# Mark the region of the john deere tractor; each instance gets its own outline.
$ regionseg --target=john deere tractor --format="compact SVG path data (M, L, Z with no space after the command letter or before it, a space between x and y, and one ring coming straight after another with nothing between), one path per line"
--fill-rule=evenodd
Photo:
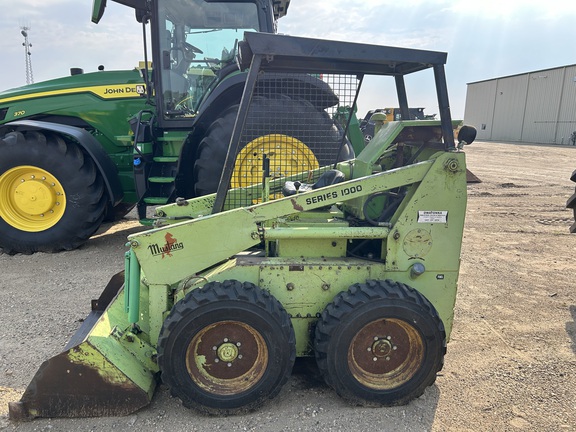
M137 205L139 218L146 224L146 207L174 202L178 198L192 198L216 191L247 75L236 63L237 45L245 31L274 33L278 19L286 14L290 0L213 1L209 0L112 0L133 8L144 29L144 53L147 66L146 30L150 27L153 68L122 72L101 72L80 74L14 89L0 93L0 249L7 253L68 250L78 247L98 229L104 219L120 218ZM254 98L254 107L248 121L256 131L263 116L276 120L269 136L250 135L242 145L247 156L267 152L278 177L333 162L335 145L342 137L342 127L333 121L332 111L351 102L335 94L328 83L318 77L278 75L259 83ZM94 0L92 19L96 24L102 18L107 0ZM313 132L295 133L295 126L306 118L317 125ZM348 141L337 156L338 161L353 157L352 145ZM255 181L254 175L235 176L233 186L242 186ZM253 165L254 158L244 156L238 163L238 172Z
M229 141L217 145L229 148L215 193L156 207L159 223L152 229L129 236L124 271L112 277L99 299L92 302L93 310L61 354L44 361L20 400L9 405L10 419L21 420L36 417L124 415L148 405L160 379L186 405L203 413L228 415L253 410L278 394L289 379L296 357L314 357L327 384L353 405L386 406L405 404L420 396L435 380L442 367L453 323L467 193L464 145L473 142L476 130L464 125L455 144L444 70L446 53L246 32L236 49L239 71L249 74L243 79L241 103L210 126L200 146L201 155L215 155L212 138ZM332 93L319 91L318 77L340 84L332 87L340 96L350 92L354 102L367 74L395 80L402 118L409 116L405 76L415 73L427 75L437 91L440 120L396 121L379 124L373 138L354 159L337 162L346 139L335 140L333 127L320 131L312 113L296 122L284 115L286 129L279 131L275 119L267 114L279 104L320 107L307 100L277 92L276 84L292 83L300 89L307 86L322 100ZM333 143L332 156L318 165L302 142L308 133L320 142L326 139ZM175 104L156 121L189 121L184 102ZM294 166L290 175L282 161L297 159L276 159L277 154L305 154L311 162ZM207 157L197 158L196 184L206 185L210 170ZM345 125L352 123L353 105ZM232 133L223 132L233 122Z

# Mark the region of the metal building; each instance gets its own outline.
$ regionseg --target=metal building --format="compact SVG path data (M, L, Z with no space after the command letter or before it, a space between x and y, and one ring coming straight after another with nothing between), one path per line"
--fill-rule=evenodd
M575 144L576 135L576 114L576 64L560 67L476 82L468 83L465 107L465 123L477 126L479 140L540 143Z

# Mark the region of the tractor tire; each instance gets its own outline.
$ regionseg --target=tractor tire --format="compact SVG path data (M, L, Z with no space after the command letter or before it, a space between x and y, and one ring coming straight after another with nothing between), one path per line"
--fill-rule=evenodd
M339 155L338 150L342 137L342 132L338 129L325 111L316 109L310 102L302 99L293 99L282 94L272 97L255 96L252 101L239 150L261 138L259 131L265 130L268 136L273 137L277 136L284 137L306 146L306 153L311 152L321 167L338 161L347 160L355 157L351 144L347 141ZM223 169L235 122L239 105L234 105L223 111L221 116L212 123L200 143L194 167L194 185L196 197L216 192ZM303 158L310 158L305 153ZM303 125L307 125L304 131Z
M107 203L103 180L94 163L75 143L68 142L58 135L36 131L11 132L0 139L0 249L7 254L43 252L52 252L75 249L85 242L99 227L105 215Z
M175 304L164 323L159 339L158 360L162 380L170 389L172 395L181 399L184 406L195 409L205 414L226 415L252 411L278 394L281 388L288 381L295 359L295 336L289 316L278 301L268 293L252 284L235 281L209 282L203 288L191 291L184 299Z
M392 406L405 404L421 395L427 387L434 383L437 372L441 370L446 349L446 338L443 324L432 304L417 291L403 284L388 280L353 285L345 292L338 294L322 313L315 330L315 353L318 367L326 382L342 397L355 405L368 406Z

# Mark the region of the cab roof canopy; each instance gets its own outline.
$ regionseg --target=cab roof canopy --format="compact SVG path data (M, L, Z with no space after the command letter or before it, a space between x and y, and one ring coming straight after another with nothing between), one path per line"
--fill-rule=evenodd
M264 58L260 69L280 69L286 71L310 73L314 71L325 73L355 74L400 76L446 64L447 53L443 52L356 43L339 41L307 38L265 33L257 33L245 32L244 41L240 43L240 64L243 70L249 67L253 55L260 55Z

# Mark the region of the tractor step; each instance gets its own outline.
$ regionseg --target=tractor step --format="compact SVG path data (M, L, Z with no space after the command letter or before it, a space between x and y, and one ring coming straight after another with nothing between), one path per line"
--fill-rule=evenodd
M154 162L165 163L173 163L178 162L179 158L178 156L158 156L153 158Z
M172 183L175 181L175 177L149 177L148 181L152 183Z
M156 219L150 218L140 218L139 221L140 224L144 226L153 226L154 223Z
M169 201L168 197L146 197L142 199L146 204L151 205L160 205L167 204Z

